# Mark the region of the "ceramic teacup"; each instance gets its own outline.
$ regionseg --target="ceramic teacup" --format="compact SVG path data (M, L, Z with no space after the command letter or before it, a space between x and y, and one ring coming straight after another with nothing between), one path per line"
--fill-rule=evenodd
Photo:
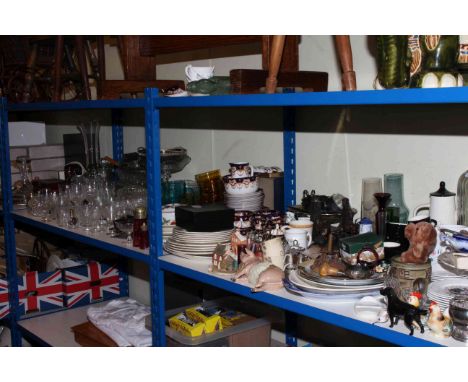
M191 65L187 65L185 69L185 71L187 82L191 82L209 78L213 77L214 71L214 67L196 67Z
M299 246L303 248L308 248L312 243L312 238L308 231L305 229L298 228L284 227L284 236L286 240L290 246L294 246L296 241Z
M233 163L229 163L230 167L230 173L232 178L238 178L249 177L252 175L252 171L250 166L248 162L235 162Z
M392 257L396 256L401 255L402 251L401 245L399 242L395 242L385 241L384 244L384 255L386 260L390 260Z

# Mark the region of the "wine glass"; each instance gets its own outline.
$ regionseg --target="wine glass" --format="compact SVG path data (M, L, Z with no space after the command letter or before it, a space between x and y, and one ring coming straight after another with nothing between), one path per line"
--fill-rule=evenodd
M132 209L122 200L122 204L118 211L118 215L116 220L114 222L117 229L127 235L125 243L128 247L132 245L132 241L133 225L134 220L133 213Z

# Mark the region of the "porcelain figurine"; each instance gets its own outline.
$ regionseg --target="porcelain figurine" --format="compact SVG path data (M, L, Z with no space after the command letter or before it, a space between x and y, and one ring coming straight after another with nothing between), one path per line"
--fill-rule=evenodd
M416 307L417 308L419 308L420 304L421 301L423 296L422 295L420 292L412 292L406 301L410 304Z
M447 311L443 313L442 312L439 305L435 302L431 302L429 309L429 316L426 324L429 328L431 333L436 337L441 338L446 338L450 337L453 327L453 323Z
M426 314L427 311L417 308L414 306L400 300L393 289L394 288L387 287L380 290L381 294L387 297L387 311L389 316L390 322L390 328L397 324L400 318L403 318L405 326L410 330L410 335L413 335L415 327L419 329L421 333L424 333L424 327L421 321L421 315Z
M246 280L252 285L253 285L252 292L256 292L281 289L283 285L284 274L283 270L273 265L268 261L260 261L251 250L246 249L246 253L241 256L241 264L237 272L232 279L233 281Z
M405 229L405 237L409 240L410 244L409 249L401 254L401 261L404 263L410 263L423 264L427 262L430 254L434 251L437 241L437 234L436 230L431 223L423 222L415 224L408 224Z
M415 72L410 81L410 87L432 88L447 87L456 87L463 86L463 79L457 70L459 50L459 35L421 35L419 36L411 36L412 42L413 59L418 58L420 62L415 62L414 68Z

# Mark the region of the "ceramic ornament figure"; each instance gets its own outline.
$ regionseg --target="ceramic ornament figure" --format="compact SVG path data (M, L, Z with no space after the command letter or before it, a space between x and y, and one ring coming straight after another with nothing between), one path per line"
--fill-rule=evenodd
M413 68L420 70L411 77L410 87L430 88L449 87L456 87L463 86L463 78L457 69L459 52L459 35L419 35L419 47L416 47L415 36L410 36L410 44L413 56L413 60L420 60L420 62L414 62Z
M437 232L431 223L423 222L415 224L408 224L405 229L405 237L409 240L410 244L409 249L401 254L401 261L404 263L410 263L423 264L427 262L430 254L434 251L437 241Z
M429 309L429 316L426 324L429 328L431 332L435 337L442 338L446 338L450 337L453 327L453 323L447 311L443 313L442 312L439 305L435 302L431 302Z
M408 37L404 35L379 35L377 38L377 57L378 75L373 86L377 89L387 89L408 87L410 78L411 54L410 50L408 48Z

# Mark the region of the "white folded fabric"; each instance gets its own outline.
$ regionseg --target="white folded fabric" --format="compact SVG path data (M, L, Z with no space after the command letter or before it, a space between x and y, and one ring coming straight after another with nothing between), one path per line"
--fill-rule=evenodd
M130 298L112 300L104 306L96 307L89 307L87 313L88 319L97 327L110 337L120 346L151 346L152 342L151 332L145 328L145 317L151 313L149 307Z

